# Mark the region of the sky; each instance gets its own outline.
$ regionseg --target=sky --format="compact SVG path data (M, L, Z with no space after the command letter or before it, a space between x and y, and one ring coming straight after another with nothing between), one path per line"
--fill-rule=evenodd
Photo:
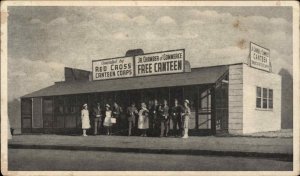
M282 69L286 69L292 76L292 8L287 7L184 7L52 7L8 7L8 97L9 101L24 95L51 85L56 81L64 81L64 67L72 67L92 71L92 60L124 56L127 50L139 48L143 49L145 53L185 48L186 59L190 62L192 67L210 66L246 62L249 54L249 41L253 42L270 49L272 66L272 72L277 73Z

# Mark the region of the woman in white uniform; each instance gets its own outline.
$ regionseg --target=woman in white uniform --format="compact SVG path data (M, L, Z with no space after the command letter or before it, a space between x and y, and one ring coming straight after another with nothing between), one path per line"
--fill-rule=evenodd
M188 135L188 131L189 127L188 127L190 115L191 113L189 105L190 104L188 100L185 100L184 102L184 106L182 115L184 124L183 126L184 130L184 136L181 138L186 138L190 137Z
M82 130L83 128L83 136L87 136L86 131L86 130L90 128L90 124L89 113L87 104L85 104L84 103L83 108L81 112Z
M149 127L149 110L147 108L145 103L143 103L145 102L141 103L141 107L142 107L139 112L138 115L139 115L138 122L138 128L142 131L142 135L140 136L146 137L147 130Z
M103 126L104 125L106 129L107 134L106 132L107 135L111 135L112 131L111 127L112 129L111 117L112 119L112 111L110 109L110 105L108 104L106 104L105 108L106 106L105 117Z

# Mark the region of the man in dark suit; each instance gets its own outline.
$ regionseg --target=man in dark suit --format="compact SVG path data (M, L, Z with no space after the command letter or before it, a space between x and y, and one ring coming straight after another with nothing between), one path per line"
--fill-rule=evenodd
M135 108L135 103L132 103L130 107L127 108L128 124L129 125L128 128L129 126L128 132L128 136L131 136L132 132L132 129L135 128L136 116L138 113L138 111L136 107Z
M158 130L159 130L158 124L157 124L159 120L158 117L158 111L159 105L157 99L155 99L154 102L153 106L150 109L149 116L150 114L149 123L150 133L154 136L158 134Z
M173 131L175 136L181 136L182 132L182 121L181 116L182 110L182 106L178 104L178 100L176 98L174 101L174 105L170 110L170 114L172 119L173 125ZM178 129L177 131L177 127L178 125Z
M97 107L93 109L95 110L93 111L94 121L94 135L100 134L100 130L102 123L102 119L103 121L102 117L103 117L102 113L103 113L100 106L100 103L97 103Z

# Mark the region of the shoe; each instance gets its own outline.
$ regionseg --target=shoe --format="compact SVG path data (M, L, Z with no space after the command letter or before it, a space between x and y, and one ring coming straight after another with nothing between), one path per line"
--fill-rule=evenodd
M83 136L85 137L89 135L84 134Z
M160 138L164 136L162 135L159 136Z
M186 135L185 134L182 138L186 139L187 138L189 137Z

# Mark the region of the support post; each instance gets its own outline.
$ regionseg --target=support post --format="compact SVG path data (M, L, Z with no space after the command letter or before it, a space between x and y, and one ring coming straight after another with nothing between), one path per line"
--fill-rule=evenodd
M215 92L215 87L214 85L211 89L211 134L214 135L216 134L216 106L215 101L216 103L215 99L216 101Z
M196 91L197 91L196 94L195 101L196 99L195 104L195 122L196 120L195 125L195 129L199 129L199 86L197 86Z

